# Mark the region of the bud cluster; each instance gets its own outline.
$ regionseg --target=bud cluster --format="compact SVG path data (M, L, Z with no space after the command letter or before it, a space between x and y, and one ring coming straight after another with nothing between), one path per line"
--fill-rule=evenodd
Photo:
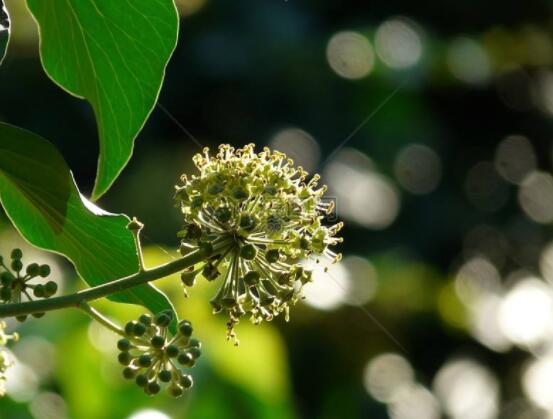
M21 250L16 248L11 252L9 268L0 255L0 266L4 271L0 273L0 301L7 303L20 303L25 296L28 301L33 301L32 295L36 298L48 298L54 295L57 291L58 287L56 283L52 281L37 284L31 282L38 278L45 278L49 276L50 272L50 267L45 264L41 265L34 263L27 265L25 269L22 260L23 254ZM26 320L27 316L20 316L16 317L20 322ZM34 313L33 317L42 317L43 313Z
M164 311L153 317L144 313L138 320L127 323L124 329L125 337L118 341L119 355L118 360L124 366L123 375L126 379L135 380L136 384L143 389L146 394L153 395L159 393L163 385L166 385L168 393L175 397L179 397L194 384L191 375L184 373L182 368L192 368L201 354L201 344L197 339L191 338L193 330L191 323L185 320L179 322L177 333L173 338L169 336L168 327L174 318L170 311Z
M182 254L204 247L211 248L219 243L228 241L230 245L223 251L202 264L182 273L183 285L191 287L200 272L207 280L222 278L220 287L211 302L216 312L225 311L229 316L229 335L234 337L233 326L242 315L249 314L255 323L271 319L282 312L288 313L289 307L299 299L302 286L311 279L311 273L300 266L299 262L310 257L327 256L333 263L341 257L328 248L342 241L336 235L342 226L341 222L329 227L323 225L324 216L332 211L334 203L323 201L326 186L318 188L319 175L314 175L307 181L308 174L300 167L294 167L292 160L282 153L265 149L259 153L254 153L254 144L238 149L223 144L216 155L210 155L208 148L193 158L199 174L181 177L182 184L176 187L175 198L186 222L180 233Z
M6 378L6 373L9 368L13 365L11 358L7 351L4 349L9 341L16 341L20 338L17 333L9 334L5 333L6 323L0 320L0 397L5 395L5 390L4 385Z

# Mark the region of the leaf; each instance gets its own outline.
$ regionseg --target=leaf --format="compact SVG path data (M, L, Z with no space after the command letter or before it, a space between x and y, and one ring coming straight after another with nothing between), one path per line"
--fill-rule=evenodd
M134 140L156 103L164 76L166 65L176 45L178 29L178 17L173 0L27 0L28 5L39 25L41 40L41 57L43 66L50 77L63 88L75 96L87 99L93 107L98 123L100 150L97 176L92 198L97 199L107 191L129 160L132 153Z
M0 64L1 64L6 54L9 41L10 33L10 18L7 10L4 4L3 0L0 0Z
M44 249L62 254L72 261L81 277L91 286L97 285L138 272L138 259L132 234L126 227L129 220L126 216L107 213L88 201L79 193L71 173L63 158L52 144L31 132L0 122L0 201L10 219L18 230L31 244ZM110 299L117 302L139 304L155 313L173 307L166 296L151 285L144 285L124 292L112 295Z

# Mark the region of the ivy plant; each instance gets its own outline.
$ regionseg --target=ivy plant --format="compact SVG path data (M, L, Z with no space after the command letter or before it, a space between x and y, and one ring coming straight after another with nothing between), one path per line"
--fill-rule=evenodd
M165 69L177 41L178 18L173 0L138 0L119 2L111 0L26 0L40 30L40 53L44 70L52 80L69 93L89 102L97 118L100 148L96 180L91 202L80 193L68 165L52 143L24 129L0 121L0 203L18 232L32 245L66 257L89 287L73 294L59 295L56 278L51 278L50 267L29 261L19 248L0 258L0 318L14 317L20 321L37 319L54 310L74 308L84 311L93 319L119 336L118 348L123 377L133 381L148 395L156 395L163 388L177 398L194 383L189 371L201 355L201 343L194 337L191 322L179 319L169 299L151 282L180 272L183 287L190 290L197 280L218 281L218 290L210 302L214 312L227 315L227 339L239 343L233 327L246 316L256 323L269 321L283 312L288 320L290 307L301 297L302 286L312 279L302 260L323 257L333 263L341 257L330 248L342 241L337 236L342 224L325 225L325 216L333 206L323 198L327 188L318 186L319 176L311 176L280 152L267 149L256 151L253 144L237 149L223 144L215 154L206 149L194 157L195 173L182 175L175 189L175 203L182 216L182 227L176 234L181 258L148 270L144 266L140 236L143 226L137 219L105 211L92 202L107 192L131 157L135 139L156 103ZM120 326L88 303L104 297L114 302L140 305L148 312ZM0 321L0 394L7 369L14 363L5 347L19 336L6 330L6 323ZM9 13L0 1L0 59L9 44Z

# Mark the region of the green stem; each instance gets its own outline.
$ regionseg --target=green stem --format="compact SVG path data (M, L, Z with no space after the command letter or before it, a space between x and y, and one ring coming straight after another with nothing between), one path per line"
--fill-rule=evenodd
M126 277L68 295L52 298L26 302L0 305L0 318L46 312L65 308L74 307L79 308L84 302L96 300L155 280L163 278L181 271L203 261L207 258L226 250L231 243L229 239L220 242L213 246L213 250L210 254L204 249L199 249L189 254L184 257L152 269L141 271Z
M90 317L97 321L101 324L115 333L120 335L125 336L123 329L122 329L94 308L90 306L87 302L81 302L79 306L82 310L86 312Z

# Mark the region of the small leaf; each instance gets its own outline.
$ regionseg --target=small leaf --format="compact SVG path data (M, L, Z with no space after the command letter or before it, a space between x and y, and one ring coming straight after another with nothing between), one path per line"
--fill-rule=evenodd
M10 34L10 18L8 12L6 8L3 0L0 0L0 64L1 64L6 54L8 46Z
M41 40L41 57L44 68L50 77L63 88L75 96L87 99L94 109L98 124L100 147L98 170L93 196L95 200L106 192L127 163L132 153L134 140L155 105L163 79L166 65L176 45L178 29L178 17L173 0L27 0L28 6L39 24Z
M97 285L138 272L138 259L132 234L126 227L129 220L126 216L107 213L88 201L79 193L71 173L63 158L52 144L31 132L0 122L0 201L10 219L18 230L31 244L44 249L62 254L72 261L81 277L91 286ZM113 301L143 305L154 313L167 309L172 309L172 305L164 294L151 285L144 285L110 296Z

